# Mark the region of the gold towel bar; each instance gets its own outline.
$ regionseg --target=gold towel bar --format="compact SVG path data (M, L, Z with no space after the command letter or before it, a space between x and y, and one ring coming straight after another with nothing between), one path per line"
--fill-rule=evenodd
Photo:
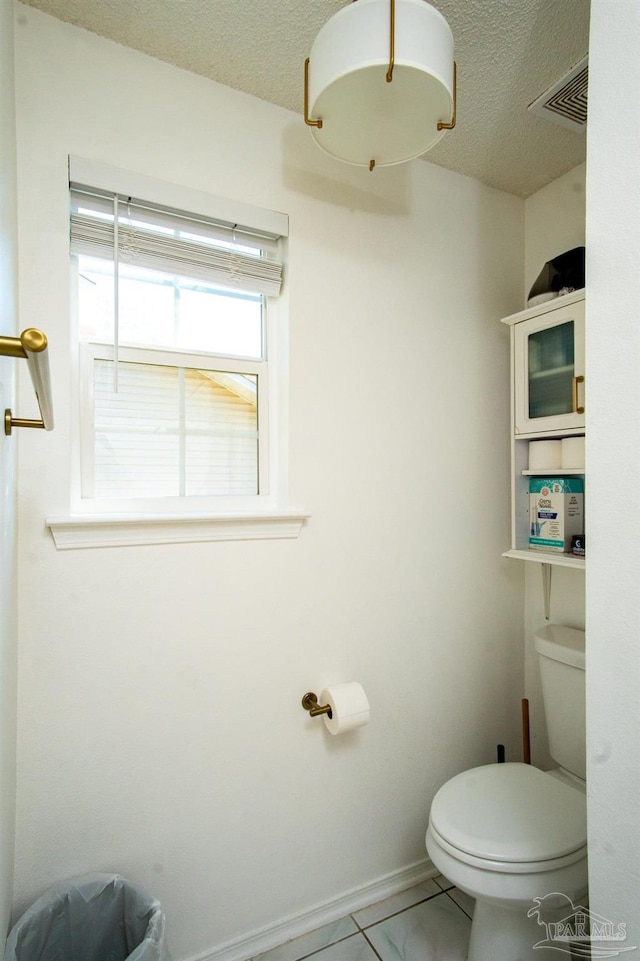
M52 430L54 425L51 387L46 335L37 328L28 328L18 337L0 336L0 355L26 359L40 411L41 420L14 418L10 409L5 409L5 434L10 435L13 427L26 427Z

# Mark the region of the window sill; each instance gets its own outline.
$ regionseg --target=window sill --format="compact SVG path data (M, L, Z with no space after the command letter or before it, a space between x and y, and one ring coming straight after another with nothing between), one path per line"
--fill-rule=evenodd
M49 517L46 521L58 550L198 542L287 538L297 538L308 513L298 510L255 514L217 515L75 515L63 517Z

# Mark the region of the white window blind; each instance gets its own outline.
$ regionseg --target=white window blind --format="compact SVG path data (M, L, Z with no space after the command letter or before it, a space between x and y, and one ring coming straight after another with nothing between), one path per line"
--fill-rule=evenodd
M160 206L136 198L71 183L71 252L113 261L117 243L117 261L259 293L268 296L278 296L282 281L282 265L279 255L278 236L259 232L242 225L225 223ZM114 230L114 209L117 209L117 230Z

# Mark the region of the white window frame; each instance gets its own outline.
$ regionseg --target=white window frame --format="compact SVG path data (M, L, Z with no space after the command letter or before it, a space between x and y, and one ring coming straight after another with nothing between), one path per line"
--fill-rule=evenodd
M227 510L248 510L255 506L257 498L268 499L270 479L269 462L269 387L268 364L266 360L235 359L228 356L167 349L122 347L118 348L118 362L147 364L156 366L181 367L220 372L248 374L258 377L257 410L259 440L258 451L258 494L243 496L194 496L163 498L98 498L88 492L92 489L95 469L94 447L95 441L93 360L114 360L115 352L114 345L87 342L80 344L80 396L83 402L80 406L79 476L82 502L91 507L92 512L122 513L166 512L169 503L175 513L201 513L215 508L215 512Z
M89 372L93 357L113 354L113 346L80 342L76 309L71 324L72 346L72 394L78 414L72 421L72 478L69 516L46 518L58 549L197 541L297 537L308 513L290 506L288 498L288 435L287 292L285 286L278 298L266 297L265 348L262 361L173 349L118 347L119 360L147 358L144 362L153 363L152 355L171 365L259 374L258 408L260 492L252 496L177 497L133 499L124 498L102 499L82 497L82 470L86 475L88 450L93 457L93 387ZM288 233L288 218L284 214L268 211L88 161L70 158L70 180L148 200L175 209L188 210L232 224L242 223L285 238ZM76 298L77 272L72 263L71 273L74 308Z

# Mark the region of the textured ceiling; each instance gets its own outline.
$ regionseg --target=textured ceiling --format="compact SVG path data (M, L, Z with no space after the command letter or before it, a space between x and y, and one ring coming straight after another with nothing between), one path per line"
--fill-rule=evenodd
M529 114L526 107L588 52L589 0L430 0L446 18L453 32L458 70L458 125L426 156L429 161L525 198L585 159L585 136ZM115 41L301 114L303 63L320 28L348 0L112 0L29 0L32 6Z

